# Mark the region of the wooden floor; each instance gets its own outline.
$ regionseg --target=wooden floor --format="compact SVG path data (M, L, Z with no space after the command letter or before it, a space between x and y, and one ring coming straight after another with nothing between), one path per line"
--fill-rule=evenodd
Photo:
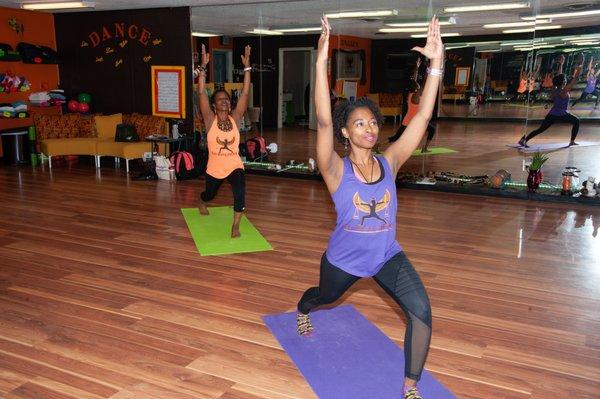
M8 399L269 399L314 398L313 392L261 321L261 315L293 310L301 292L318 281L318 262L335 221L331 202L322 182L247 176L248 217L275 248L270 252L217 257L199 257L179 209L194 206L204 181L165 182L128 180L122 170L105 167L97 175L91 165L72 164L46 169L0 167L0 397ZM398 238L428 288L433 308L433 342L426 367L460 398L527 399L597 399L600 395L600 209L405 190L399 190ZM370 280L362 280L340 301L351 304L401 346L405 323L395 304ZM230 204L233 198L225 185L214 204Z
M544 103L540 102L529 105L520 100L513 102L492 102L480 105L476 108L464 103L443 102L439 116L449 117L496 118L516 118L543 119L549 110ZM582 102L573 107L569 107L569 112L580 118L592 119L596 119L600 120L600 107L595 108L595 102ZM578 94L571 98L579 98Z

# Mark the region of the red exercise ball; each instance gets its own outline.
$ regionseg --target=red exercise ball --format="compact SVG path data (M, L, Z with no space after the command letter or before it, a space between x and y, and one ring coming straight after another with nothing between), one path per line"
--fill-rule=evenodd
M67 104L67 108L69 112L78 112L78 108L79 104L76 100L69 100Z
M81 113L85 113L89 112L89 104L85 103L78 103L78 111Z

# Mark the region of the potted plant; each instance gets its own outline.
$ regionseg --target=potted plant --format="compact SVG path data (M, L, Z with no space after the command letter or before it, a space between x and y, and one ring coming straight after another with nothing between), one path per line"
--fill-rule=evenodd
M535 152L533 156L532 161L528 168L528 174L527 183L528 191L535 192L541 183L543 178L543 174L541 169L543 164L549 159L544 154L539 152Z

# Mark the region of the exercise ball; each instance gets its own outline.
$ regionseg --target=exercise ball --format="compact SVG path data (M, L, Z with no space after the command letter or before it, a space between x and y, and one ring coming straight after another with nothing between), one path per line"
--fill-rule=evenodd
M82 102L78 104L78 111L81 113L85 113L89 112L90 108L88 103Z
M78 100L80 103L84 103L88 104L91 103L91 95L87 93L82 93L78 95Z
M78 112L78 107L79 103L75 100L69 100L67 104L67 108L69 112Z

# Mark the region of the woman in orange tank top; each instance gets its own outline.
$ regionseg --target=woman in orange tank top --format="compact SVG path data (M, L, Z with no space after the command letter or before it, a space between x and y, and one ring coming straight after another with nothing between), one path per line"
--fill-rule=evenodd
M234 211L231 237L235 238L240 236L239 226L245 206L245 182L244 167L239 154L240 135L238 126L238 122L243 116L247 107L250 88L251 71L250 62L251 46L245 46L245 53L241 56L244 67L244 84L235 109L231 111L231 100L229 94L224 90L216 90L210 101L206 92L206 66L209 61L209 56L206 52L204 44L202 47L202 65L195 71L199 76L199 85L200 110L208 131L207 136L208 150L209 154L206 175L206 190L200 195L199 212L205 216L209 213L206 203L212 200L216 195L220 186L224 180L228 181L232 188L234 199Z

